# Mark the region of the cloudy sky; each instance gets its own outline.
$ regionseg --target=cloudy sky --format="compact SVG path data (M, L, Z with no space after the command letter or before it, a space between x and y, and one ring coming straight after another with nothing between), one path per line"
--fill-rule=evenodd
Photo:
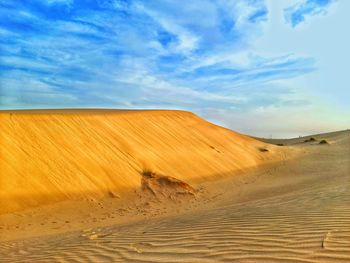
M350 23L350 0L194 0L190 1L168 0L13 0L0 0L0 109L36 108L160 108L189 110L213 122L241 132L259 136L286 137L350 128L350 36L348 32Z

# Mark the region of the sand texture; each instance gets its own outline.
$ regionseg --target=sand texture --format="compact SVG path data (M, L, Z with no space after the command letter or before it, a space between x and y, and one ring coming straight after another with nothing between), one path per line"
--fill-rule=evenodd
M119 164L120 171L131 171L136 181L128 186L136 190L119 195L101 196L91 201L84 192L83 198L71 198L62 190L65 198L63 202L53 202L48 205L31 208L16 200L20 205L16 212L0 214L0 262L251 262L343 262L350 263L350 130L312 136L315 140L309 141L310 137L287 140L267 140L261 142L210 124L187 112L152 112L88 113L87 119L76 112L53 115L56 121L51 123L52 114L20 114L15 118L31 118L29 122L17 121L24 131L26 126L42 136L44 131L52 137L55 129L70 130L66 125L74 125L74 131L68 137L74 144L94 152L98 150L99 142L111 142L93 156L100 162L104 151L118 144L121 137L138 149L135 155L125 157L132 168ZM95 183L101 188L88 189L102 193L112 182L118 195L119 185L101 172ZM87 133L92 142L97 137L94 147L85 145L86 138L79 143L75 136L80 137ZM71 160L80 151L71 147L66 153L73 151L72 155L53 156L62 160ZM140 176L141 160L155 165L153 170L147 170ZM12 141L24 143L26 139L11 135ZM7 173L13 172L12 178L25 176L8 168ZM71 180L68 172L61 172L58 176ZM55 147L55 139L41 140ZM59 189L60 183L53 181L51 189ZM155 156L165 149L168 151L163 158ZM44 118L46 122L33 123L35 118ZM120 175L114 175L121 179L126 186L129 182ZM26 146L26 152L35 151L35 147ZM93 176L92 172L79 176L86 178ZM100 129L106 133L102 139L99 134ZM1 156L10 163L16 160ZM142 150L146 143L150 152ZM4 199L3 203L11 202L15 199ZM324 138L328 143L319 144ZM91 163L84 159L84 166ZM2 119L10 118L4 113ZM57 124L51 132L49 127ZM51 176L56 179L56 174L52 172ZM10 132L2 138L9 138ZM10 188L5 188L10 196ZM179 157L183 162L176 162ZM141 121L147 115L147 120Z
M28 207L68 200L86 198L99 198L105 196L118 196L124 192L140 188L142 171L149 170L187 182L202 181L206 178L235 173L257 165L271 156L258 151L266 144L209 123L189 112L177 111L135 111L91 110L52 110L50 111L0 111L0 213L20 210ZM270 146L270 153L274 152L274 147Z

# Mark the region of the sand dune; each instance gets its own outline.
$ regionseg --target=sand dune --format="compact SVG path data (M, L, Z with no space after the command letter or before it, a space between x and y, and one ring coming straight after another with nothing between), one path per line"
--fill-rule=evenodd
M350 262L350 191L349 187L350 155L350 135L347 131L340 136L333 136L333 145L324 147L320 145L301 145L303 153L299 158L273 164L241 176L227 178L202 185L208 189L209 193L201 202L201 207L197 210L165 218L156 218L129 224L113 225L108 227L87 229L59 235L0 243L0 256L4 262L265 262Z
M48 127L55 125L54 129L70 124L80 122L74 129L79 138L86 133L93 134L106 144L99 154L116 144L122 138L132 138L128 142L141 151L126 157L135 177L135 183L129 186L146 190L147 194L137 192L124 198L103 198L96 202L80 200L73 201L64 195L67 201L0 215L0 262L235 262L274 262L314 262L350 262L350 131L345 131L312 136L316 140L304 142L310 137L267 142L293 146L272 146L210 124L195 116L185 112L102 112L94 113L92 119L65 112L55 113L55 122L45 114L28 114L32 124L44 117L45 125L39 122L27 131L45 130L50 136L54 136ZM142 148L155 131L160 140L153 138L154 146L148 145L149 152L143 154ZM158 159L153 156L157 150L170 150L165 159ZM182 155L198 161L205 168L199 167L189 159L176 162ZM153 170L145 170L145 160L152 160ZM102 195L105 190L102 186L91 189ZM181 167L167 167L167 161L173 162ZM167 198L163 200L148 198L159 195ZM75 141L71 132L72 145L84 145ZM17 116L25 129L23 118L22 113ZM108 135L97 136L101 128ZM176 132L169 135L166 130L176 128ZM180 192L184 198L172 197ZM329 144L318 144L325 138ZM141 121L139 115L150 117ZM190 146L181 148L182 141ZM69 148L75 154L79 153L77 149ZM93 174L80 175L86 179ZM65 123L54 123L65 118ZM114 182L115 189L120 189L118 184ZM47 140L46 144L58 146ZM174 147L163 145L171 142ZM94 165L85 160L84 164ZM126 125L130 119L136 120ZM93 146L83 148L93 150ZM140 128L147 126L147 131ZM196 172L191 172L191 165Z
M0 186L0 213L18 210L25 208L64 200L86 198L98 198L111 195L118 196L123 192L141 187L141 172L146 169L184 181L189 184L225 174L233 174L255 166L273 157L277 150L274 146L267 146L263 143L207 122L190 112L178 111L126 111L104 110L35 110L31 111L0 111ZM264 146L269 148L268 154L260 151Z

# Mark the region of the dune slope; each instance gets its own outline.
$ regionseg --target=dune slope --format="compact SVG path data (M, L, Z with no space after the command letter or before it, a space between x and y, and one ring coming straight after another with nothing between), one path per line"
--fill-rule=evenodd
M32 111L0 111L0 213L3 213L62 200L81 198L96 198L108 195L118 195L126 191L141 187L141 173L145 170L172 177L190 184L220 175L233 174L248 168L256 166L268 159L272 159L277 148L207 122L190 112L178 111L133 111L99 110L34 110ZM265 147L269 148L268 152L261 151Z
M350 131L334 133L328 136L322 135L312 136L319 140L326 138L329 144L323 146L317 142L304 143L305 138L301 138L293 145L302 152L295 158L263 166L238 176L229 176L219 180L201 183L204 188L208 190L207 195L198 200L200 205L196 209L190 208L185 212L166 217L151 217L138 221L119 224L116 216L106 227L94 226L82 215L85 223L83 229L74 229L54 235L45 235L45 231L59 227L64 228L66 217L52 217L49 221L46 213L38 215L34 221L28 211L18 212L7 222L0 224L4 231L12 232L12 237L18 226L23 229L29 229L28 222L40 225L40 236L27 239L23 238L2 242L0 233L0 254L1 262L159 262L210 262L279 263L283 262L298 263L309 263L350 262ZM115 212L107 206L102 214ZM186 202L178 205L188 208L190 203ZM152 207L143 207L151 213ZM289 141L282 141L285 145ZM39 222L45 223L43 227Z

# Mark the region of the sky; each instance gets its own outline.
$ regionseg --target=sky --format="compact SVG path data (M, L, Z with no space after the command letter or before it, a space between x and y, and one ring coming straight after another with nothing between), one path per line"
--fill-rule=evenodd
M0 0L0 109L73 108L160 109L179 109L191 111L212 122L246 134L265 137L283 138L350 128L350 51L350 36L348 32L350 0L196 0L189 1L151 0Z

